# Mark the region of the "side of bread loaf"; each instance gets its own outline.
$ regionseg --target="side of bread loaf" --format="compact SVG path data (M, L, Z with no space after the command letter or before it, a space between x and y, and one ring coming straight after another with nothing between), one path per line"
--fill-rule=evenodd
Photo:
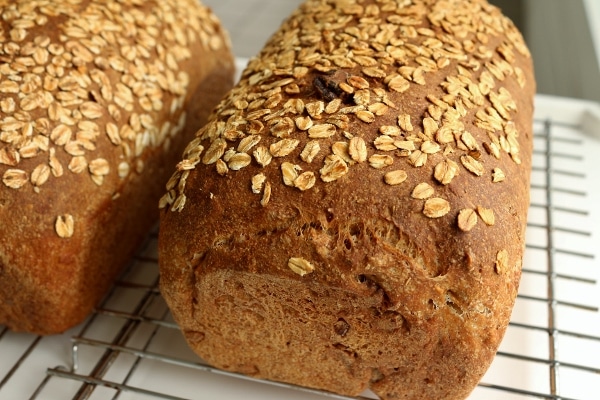
M208 123L189 146L163 197L159 246L162 292L192 349L216 367L354 396L369 387L383 399L465 399L491 364L509 321L520 279L528 204L532 141L532 117L535 86L530 55L515 25L484 0L340 1L311 1L305 2L277 31L256 58L251 59L238 85L223 99Z
M0 323L12 329L44 334L61 332L81 321L100 300L118 273L129 260L158 219L156 204L173 169L194 132L204 124L211 110L233 84L233 61L228 38L214 15L195 0L87 1L22 1L0 2L0 286Z

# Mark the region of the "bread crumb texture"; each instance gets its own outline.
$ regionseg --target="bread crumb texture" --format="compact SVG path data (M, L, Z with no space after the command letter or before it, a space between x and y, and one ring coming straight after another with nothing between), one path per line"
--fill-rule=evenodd
M162 292L193 349L204 359L221 368L356 396L368 387L383 399L465 399L489 367L507 326L519 285L528 207L535 83L530 54L514 24L484 0L308 0L292 14L243 72L239 83L216 107L210 119L189 144L160 201L161 215L160 248Z
M205 49L217 50L228 45L222 38L218 22L207 8L197 6L193 1L164 0L158 1L73 0L67 1L5 1L0 1L0 173L3 190L33 190L35 196L44 197L44 189L68 174L85 174L100 188L109 175L115 175L123 182L132 174L141 174L149 150L169 146L170 139L182 130L186 121L184 105L190 75L179 67L192 57L190 50L193 43L201 42ZM56 232L60 237L71 238L75 216L56 215ZM118 157L105 158L106 146L117 148Z

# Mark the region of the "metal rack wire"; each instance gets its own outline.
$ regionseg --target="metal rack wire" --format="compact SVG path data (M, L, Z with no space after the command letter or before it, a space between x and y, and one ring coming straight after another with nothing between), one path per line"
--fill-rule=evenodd
M470 399L529 399L588 400L600 395L592 389L600 389L600 301L599 268L590 221L593 204L588 195L587 160L580 149L587 144L580 137L571 133L580 127L549 120L536 120L535 125L535 145L531 203L523 280L512 322L492 367ZM164 399L229 398L220 392L232 389L231 398L250 398L253 392L260 398L319 399L324 398L349 399L341 396L279 383L260 381L240 375L217 370L203 363L188 349L158 290L157 235L153 232L145 246L88 321L66 335L57 337L39 337L13 333L0 326L0 398L59 399ZM375 398L371 393L365 393L360 399ZM245 385L235 391L241 381Z

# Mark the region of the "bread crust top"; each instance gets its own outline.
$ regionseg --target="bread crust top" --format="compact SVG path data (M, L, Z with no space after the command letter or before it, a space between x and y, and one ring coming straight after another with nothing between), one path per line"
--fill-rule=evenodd
M288 19L256 58L251 59L239 83L219 105L209 122L189 145L160 203L164 224L198 225L198 216L204 229L193 229L199 253L226 243L236 243L238 235L259 236L288 229L298 232L291 249L324 231L336 238L335 247L354 247L345 239L376 229L380 221L398 232L377 232L377 237L390 235L392 241L405 241L429 277L443 276L453 264L485 267L500 275L517 269L522 253L532 141L532 115L535 86L530 55L514 25L486 1L413 1L401 6L394 2L308 1ZM299 250L285 254L284 271L303 279L333 279L331 268Z

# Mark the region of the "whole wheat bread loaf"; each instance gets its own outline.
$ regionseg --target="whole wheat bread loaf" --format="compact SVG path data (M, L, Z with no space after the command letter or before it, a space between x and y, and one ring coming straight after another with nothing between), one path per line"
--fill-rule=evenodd
M0 323L12 329L45 334L61 332L81 321L101 299L117 274L129 260L158 219L156 203L164 191L164 186L186 145L205 122L211 110L233 84L233 62L228 39L215 16L195 0L108 0L0 1Z
M223 99L206 125L189 145L159 205L162 209L159 248L162 292L193 351L218 368L355 396L369 387L383 399L464 399L475 387L491 363L507 327L518 288L521 271L528 204L532 143L532 117L535 86L530 55L517 28L486 0L310 0L290 16L246 68L238 85Z

